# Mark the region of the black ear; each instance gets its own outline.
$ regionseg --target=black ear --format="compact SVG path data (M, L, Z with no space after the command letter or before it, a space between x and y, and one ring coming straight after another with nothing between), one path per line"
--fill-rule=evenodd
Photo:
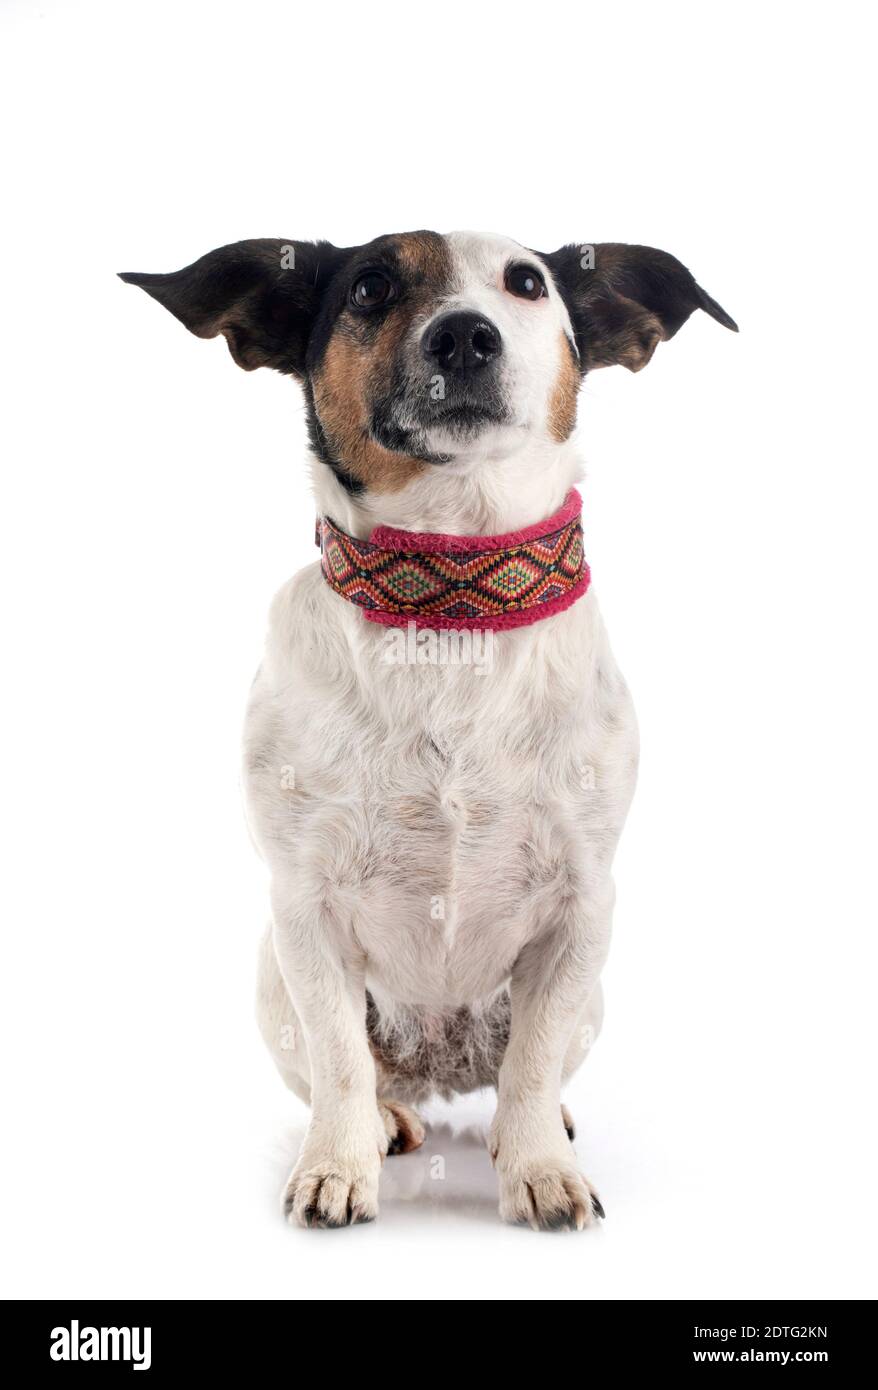
M309 243L278 239L244 240L209 252L191 265L169 274L120 273L121 280L140 286L178 318L194 334L205 339L224 333L234 360L247 371L264 365L302 377L307 344L324 292L345 254L327 242Z
M636 372L648 363L658 342L672 337L695 309L702 309L727 328L738 332L736 322L699 286L683 264L667 253L650 247L613 243L569 245L543 257L568 307L583 370L619 363Z

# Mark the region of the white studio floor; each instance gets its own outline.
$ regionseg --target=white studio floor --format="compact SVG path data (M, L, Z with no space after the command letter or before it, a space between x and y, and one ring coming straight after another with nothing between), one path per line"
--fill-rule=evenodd
M18 1257L4 1268L5 1295L420 1300L780 1297L862 1297L872 1257L855 1233L869 1218L855 1193L870 1191L867 1155L851 1137L844 1111L853 1098L839 1092L835 1109L812 1111L803 1080L783 1082L773 1064L754 1068L750 1043L714 1048L709 1078L683 1027L667 1029L664 1041L638 1057L636 1019L657 1026L647 999L625 1005L616 996L617 971L611 973L607 1027L567 1097L578 1126L577 1151L607 1206L607 1222L589 1232L544 1234L502 1226L496 1212L496 1180L483 1142L494 1098L487 1094L429 1106L427 1143L415 1154L387 1159L381 1178L381 1216L376 1224L338 1231L302 1231L283 1224L277 1200L304 1131L307 1111L283 1089L246 1010L211 1038L212 1001L203 998L186 1026L169 1010L151 1040L136 1013L130 1021L138 1036L92 1060L79 1088L69 1085L79 1049L58 1049L56 1079L65 1096L34 1098L27 1127L17 1134L18 1188L7 1192L6 1244ZM229 969L216 1007L244 994L239 974ZM214 1051L215 1071L203 1072L197 1059L199 1037ZM76 1108L88 1108L89 1126L76 1125Z

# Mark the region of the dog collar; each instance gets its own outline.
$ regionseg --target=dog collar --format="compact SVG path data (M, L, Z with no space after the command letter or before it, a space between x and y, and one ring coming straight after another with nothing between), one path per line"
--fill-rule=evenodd
M402 619L426 628L499 629L525 626L564 610L589 589L590 571L584 558L580 494L572 487L560 509L546 520L515 532L489 536L459 536L436 533L418 533L385 526L374 527L368 540L353 538L326 516L318 518L315 539L321 550L321 569L326 582L341 596L362 609L365 620L396 627Z

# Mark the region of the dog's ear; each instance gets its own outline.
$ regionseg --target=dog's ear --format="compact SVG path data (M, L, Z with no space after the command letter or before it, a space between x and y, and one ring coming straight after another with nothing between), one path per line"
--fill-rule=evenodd
M542 257L550 269L570 314L583 371L618 363L635 372L648 363L659 341L671 338L696 309L702 309L724 326L737 332L737 325L723 309L698 285L689 270L670 254L649 247L614 243L569 245Z
M326 242L310 243L278 239L244 240L210 252L183 269L167 274L120 273L121 280L140 286L179 319L194 334L205 339L223 333L235 362L247 371L265 365L300 377L304 374L307 343L325 290L346 253Z

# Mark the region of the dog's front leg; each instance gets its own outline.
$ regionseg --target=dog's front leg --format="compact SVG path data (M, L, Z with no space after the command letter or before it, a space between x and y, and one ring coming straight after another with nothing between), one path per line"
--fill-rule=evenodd
M282 975L303 1027L310 1066L312 1117L298 1158L283 1195L283 1210L291 1222L308 1226L340 1226L374 1219L378 1212L378 1174L387 1148L387 1134L377 1106L375 1065L368 1045L366 1023L365 958L361 951L341 941L336 923L318 909L307 910L278 901L277 893L273 894L275 948Z
M498 1078L498 1107L491 1131L490 1146L500 1179L500 1213L504 1220L528 1224L537 1229L582 1228L604 1213L593 1189L579 1170L563 1122L560 1100L562 1069L572 1034L596 985L607 953L612 909L612 888L608 887L605 900L592 903L587 913L579 913L543 938L530 943L520 955L511 974L511 1032Z

